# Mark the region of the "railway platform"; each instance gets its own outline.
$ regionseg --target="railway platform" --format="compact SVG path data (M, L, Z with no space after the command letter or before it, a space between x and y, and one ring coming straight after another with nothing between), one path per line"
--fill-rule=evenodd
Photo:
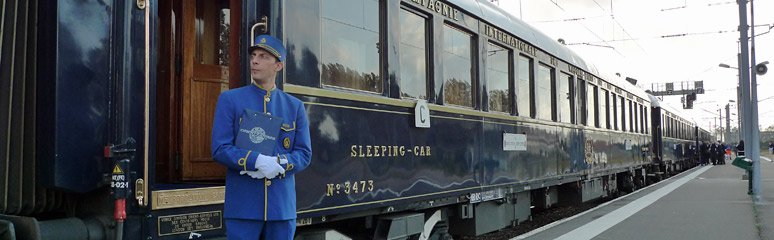
M762 192L761 201L757 204L753 203L751 196L747 194L747 180L743 180L744 170L734 166L729 163L725 165L697 167L623 197L603 204L578 215L558 221L512 239L571 239L575 240L590 239L679 239L683 240L702 239L730 239L743 240L774 239L774 163L761 159L762 181ZM774 159L770 154L763 155L770 159Z

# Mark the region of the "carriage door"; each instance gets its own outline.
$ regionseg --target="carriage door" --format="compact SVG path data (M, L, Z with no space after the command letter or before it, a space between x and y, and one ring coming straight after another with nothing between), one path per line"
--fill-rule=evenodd
M211 157L211 130L213 122L213 116L219 94L233 87L239 86L238 73L239 66L238 53L239 15L239 0L179 0L182 7L181 38L180 64L182 68L179 73L180 91L180 110L179 153L177 157L180 164L179 172L181 180L196 180L223 179L225 175L225 168L214 161Z

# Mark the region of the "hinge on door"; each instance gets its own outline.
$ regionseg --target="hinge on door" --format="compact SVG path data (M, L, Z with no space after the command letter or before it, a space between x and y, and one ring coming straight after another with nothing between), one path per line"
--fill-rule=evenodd
M175 57L174 61L175 75L180 76L182 68L182 58L180 54L176 54Z
M179 170L180 168L181 163L180 162L180 154L179 152L175 152L174 159L174 166L175 170Z

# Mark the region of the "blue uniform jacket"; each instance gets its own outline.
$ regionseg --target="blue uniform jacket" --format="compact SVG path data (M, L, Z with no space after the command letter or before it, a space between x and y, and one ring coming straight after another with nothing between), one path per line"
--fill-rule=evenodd
M261 220L287 220L296 218L296 198L294 174L303 170L310 164L312 151L310 141L309 124L303 103L299 100L278 89L268 91L251 84L251 85L227 91L220 94L215 112L212 134L212 156L218 162L227 167L226 182L225 210L224 214L225 218L231 218ZM255 164L258 153L238 148L234 145L237 134L240 118L245 108L266 113L283 118L283 122L274 152L261 154L286 158L289 162L284 165L286 172L273 179L254 179L247 175L240 175L239 170L256 171Z

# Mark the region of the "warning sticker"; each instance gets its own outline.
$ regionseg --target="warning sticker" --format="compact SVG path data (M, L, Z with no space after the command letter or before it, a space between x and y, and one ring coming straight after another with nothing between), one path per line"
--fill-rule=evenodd
M113 169L112 175L113 174L123 174L123 171L122 170L118 164L116 164Z

